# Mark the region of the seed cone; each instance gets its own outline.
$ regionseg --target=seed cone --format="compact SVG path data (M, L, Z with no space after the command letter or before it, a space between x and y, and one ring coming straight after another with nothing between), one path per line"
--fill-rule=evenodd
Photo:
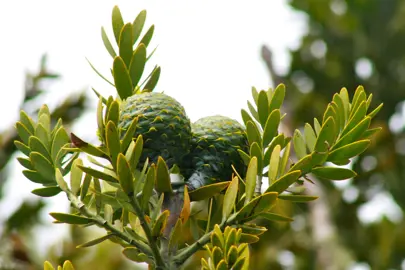
M134 136L142 135L144 142L144 148L140 159L139 166L143 166L148 157L150 162L156 163L159 155L165 160L169 168L175 164L179 164L184 156L189 153L191 136L191 126L188 118L182 105L172 97L162 93L146 93L136 94L128 98L122 102L120 109L121 110L119 127L123 136L134 118L138 117L137 127Z
M191 149L190 154L186 156L184 167L188 168L184 172L190 190L218 181L226 181L231 179L233 171L232 164L238 172L243 178L247 168L237 150L240 149L246 152L248 151L248 143L245 130L238 122L227 117L217 115L203 118L192 124L192 130Z

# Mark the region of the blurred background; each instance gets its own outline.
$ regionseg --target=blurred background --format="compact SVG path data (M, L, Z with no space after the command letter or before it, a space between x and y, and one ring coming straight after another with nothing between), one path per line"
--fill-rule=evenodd
M222 1L193 2L189 1L76 1L63 2L46 0L28 1L0 1L1 60L0 64L0 269L40 269L44 259L57 263L69 258L80 270L89 265L94 269L139 269L121 257L120 248L107 242L95 247L77 250L76 245L90 239L99 232L51 223L50 211L68 212L67 200L62 194L44 201L29 192L37 186L24 178L16 158L20 156L13 144L16 135L12 125L18 120L20 108L34 115L41 104L48 103L55 120L61 117L71 130L87 140L96 142L95 106L96 100L90 85L106 96L115 92L93 72L86 61L86 57L104 74L108 74L112 61L102 44L99 27L104 26L112 37L110 22L112 6L118 4L126 21L131 21L143 8L148 10L147 25L156 24L152 46L159 46L152 62L162 65L162 75L156 91L163 91L182 102L192 122L206 115L221 114L240 120L240 109L246 107L252 85L262 90L285 82L287 90L284 111L289 113L283 128L288 133L321 115L335 92L346 86L351 95L360 83L374 97L372 107L384 101L384 106L373 123L385 129L374 137L372 146L360 157L352 161L352 165L358 176L354 179L331 183L316 181L310 191L321 198L309 204L279 204L277 211L295 218L291 224L258 222L269 228L259 243L252 245L251 269L345 269L356 270L379 269L405 269L405 49L405 2L400 0L318 0L256 1L251 4ZM197 269L192 260L186 268Z

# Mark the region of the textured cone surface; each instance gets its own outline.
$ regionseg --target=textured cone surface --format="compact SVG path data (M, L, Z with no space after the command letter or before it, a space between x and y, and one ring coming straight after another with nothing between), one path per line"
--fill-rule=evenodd
M140 160L139 166L142 166L148 157L150 162L156 163L159 155L165 160L169 168L175 164L179 164L183 157L188 153L190 148L191 132L190 122L181 104L173 98L162 93L152 93L146 93L136 94L123 101L121 105L120 121L119 127L123 136L134 118L138 116L138 122L136 131L134 137L142 134L144 141L144 148Z
M188 185L190 189L195 189L208 184L218 181L226 181L231 179L233 171L231 165L233 165L243 178L246 170L246 167L237 150L240 149L247 152L248 144L245 129L236 121L227 117L221 116L209 116L201 119L192 124L192 140L191 153L185 158L186 167L191 168L183 173L188 181Z

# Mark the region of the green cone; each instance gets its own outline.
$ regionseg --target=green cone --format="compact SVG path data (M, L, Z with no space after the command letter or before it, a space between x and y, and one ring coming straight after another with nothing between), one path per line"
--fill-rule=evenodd
M123 101L120 108L120 120L119 127L123 136L134 118L138 116L138 122L136 131L134 137L142 134L144 142L144 148L140 159L139 166L142 166L148 157L150 162L156 163L159 155L165 160L169 168L175 164L179 164L184 156L188 153L190 148L191 132L190 122L181 104L170 96L160 93L151 92L147 93L136 94Z
M246 170L246 167L237 150L240 149L246 152L248 151L248 143L245 130L238 122L230 118L218 115L202 118L192 124L192 142L190 154L185 158L184 167L188 168L183 172L188 182L189 189L195 189L208 184L218 181L224 181L231 180L233 171L231 165L233 165L238 172L243 178Z

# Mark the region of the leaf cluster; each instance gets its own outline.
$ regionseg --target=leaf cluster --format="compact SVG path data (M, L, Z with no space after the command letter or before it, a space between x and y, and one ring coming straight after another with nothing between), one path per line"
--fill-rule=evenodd
M153 91L160 73L160 68L154 68L142 90L138 84L147 61L146 50L153 33L152 25L137 44L145 22L146 12L142 11L132 23L124 24L119 8L114 6L112 20L113 32L118 48L117 54L102 27L102 36L105 47L114 59L112 71L119 99L99 97L97 112L97 130L102 144L98 146L86 142L73 133L69 138L60 120L51 130L48 107L43 106L39 112L37 122L30 118L23 111L16 127L21 140L14 143L28 158L19 158L19 162L27 169L22 172L28 179L45 186L32 192L40 196L53 196L62 191L66 194L74 210L72 213L50 213L57 223L64 223L82 226L98 226L107 230L105 235L77 246L82 249L109 240L121 245L125 256L134 262L145 262L156 269L168 269L181 266L188 258L207 244L209 259L201 261L203 269L246 269L249 255L247 244L259 241L259 236L267 229L254 225L257 218L288 222L292 219L270 212L279 199L297 202L309 202L318 197L302 194L305 181L313 182L307 177L310 173L316 177L337 180L351 178L356 175L352 170L339 166L348 164L351 159L366 150L370 143L370 137L380 129L370 127L371 119L378 113L382 105L368 113L372 95L367 96L363 88L358 87L351 102L345 88L333 96L321 120L315 119L313 125L306 124L303 131L296 129L292 138L280 133L279 128L283 116L281 110L285 95L285 87L282 83L274 89L262 90L251 89L254 103L248 102L248 110L241 110L249 144L249 152L239 151L240 155L247 166L246 177L242 178L236 172L230 181L207 185L189 192L184 183L174 183L171 178L180 172L176 166L169 171L164 159L158 158L157 164L146 162L140 170L138 166L144 143L142 134L135 136L138 119L134 118L124 135L118 127L120 116L120 100L142 91ZM191 207L191 201L208 201L201 210L207 213L202 219ZM179 214L166 205L172 201L181 201ZM185 231L190 231L193 236L191 244L185 245ZM263 193L262 182L267 178L268 186ZM297 161L293 162L292 145ZM85 153L86 161L78 156ZM69 181L64 180L70 171Z

